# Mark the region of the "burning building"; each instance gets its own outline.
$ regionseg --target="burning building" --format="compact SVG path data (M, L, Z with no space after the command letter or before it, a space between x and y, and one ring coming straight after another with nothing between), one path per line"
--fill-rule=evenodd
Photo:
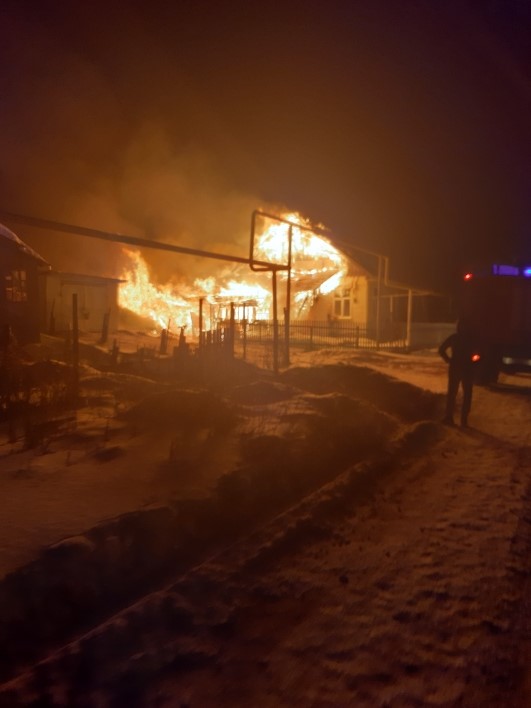
M6 228L3 232L2 247L12 255L3 259L5 287L4 321L13 325L23 340L37 336L39 315L42 331L65 331L72 320L72 295L76 294L80 330L88 332L116 329L118 304L123 312L135 313L135 327L168 332L182 330L192 338L207 330L214 330L228 321L251 324L271 321L289 323L324 323L334 336L350 328L362 330L365 340L387 341L405 339L410 342L410 327L413 295L426 294L407 286L391 283L387 276L388 259L366 251L372 258L377 257L377 274L373 273L352 256L352 251L363 251L352 246L338 248L320 227L313 227L299 214L286 214L281 217L254 212L251 235L251 251L249 259L169 245L167 250L201 257L201 276L194 279L184 276L165 285L158 285L140 251L124 247L123 254L127 262L120 279L52 271L43 259ZM81 234L117 241L148 248L152 247L149 241L81 228ZM35 278L44 265L48 270L41 280L41 297L33 294ZM404 324L406 300L408 332L397 335L397 322ZM225 265L212 268L206 258L224 259ZM60 230L77 231L77 227L60 224L51 224ZM260 230L256 231L256 214L260 220Z
M277 266L279 319L285 319L288 308L290 321L320 321L375 329L377 319L383 325L391 323L396 299L405 295L406 287L388 283L383 273L375 274L347 255L324 236L314 232L308 221L297 214L287 214L276 221L267 221L252 245L252 259L271 264L270 270ZM119 291L120 306L146 318L154 328L171 329L186 327L189 334L197 335L199 304L201 300L205 328L211 329L232 317L239 322L244 320L249 323L272 320L273 316L271 273L262 268L253 271L248 264L233 265L193 281L156 285L152 280L148 266L139 251L124 250L130 264L122 274L123 283Z
M236 308L236 319L251 321L272 319L272 297L268 274L251 271L248 265L231 266L190 282L171 283L164 286L153 284L147 265L140 252L123 249L130 265L121 273L125 283L120 286L119 297L120 306L149 319L155 327L186 326L193 328L198 313L198 302L201 298L207 305L206 312L211 326L227 317L231 304ZM292 307L297 317L308 317L318 296L331 292L348 270L347 261L341 253L322 237L295 228L293 235L291 269L289 276L293 287ZM272 264L282 264L288 260L285 224L272 224L259 238L255 254L256 258ZM280 299L285 292L288 275L286 270L281 270ZM307 226L302 218L296 215L288 215L302 226Z

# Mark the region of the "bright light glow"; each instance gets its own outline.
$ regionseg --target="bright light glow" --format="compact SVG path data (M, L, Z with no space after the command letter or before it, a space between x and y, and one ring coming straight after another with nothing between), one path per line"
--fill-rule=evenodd
M492 265L493 274L497 275L508 276L519 276L520 272L518 267L510 265L498 264Z
M344 258L331 243L324 238L308 231L299 230L295 225L292 229L292 260L293 270L297 271L297 262L300 270L304 271L303 261L309 262L307 267L318 267L316 260L320 262L321 268L328 269L333 267L335 271L344 264ZM255 257L258 259L262 258L274 263L286 264L288 260L289 239L288 235L290 226L287 224L273 221L257 240ZM311 229L311 224L307 219L296 213L289 213L282 216L285 220Z
M531 267L525 267L523 270L523 275L527 277L531 277Z
M139 252L122 249L129 261L129 267L125 269L121 276L126 282L119 287L119 305L151 320L156 326L169 329L190 325L198 317L199 297L203 299L221 314L231 302L237 305L252 304L254 319L269 319L271 315L271 298L270 275L266 273L252 273L247 266L235 266L230 268L230 277L218 272L214 276L211 261L203 261L205 269L209 269L211 274L204 278L200 278L189 284L183 282L156 285L151 281L148 266ZM308 312L317 296L329 294L339 286L347 271L347 260L328 240L309 231L303 231L294 226L292 230L292 263L291 274L293 303L304 304L304 311ZM266 229L256 238L255 259L286 265L288 259L288 242L289 224L265 220ZM299 225L311 228L310 222L298 214L289 212L281 217ZM279 279L286 281L287 271L278 271ZM299 315L303 312L299 306ZM210 311L203 314L210 316Z
M471 272L464 274L464 280L466 280L467 281L472 279L473 275Z
M229 281L228 285L219 287L216 293L216 298L222 298L236 302L242 301L250 299L264 300L269 297L269 291L257 284L244 283L240 283L236 281Z
M319 293L324 295L332 292L338 288L340 284L342 279L346 273L346 270L341 270L331 276L324 282L319 286L318 291Z
M480 361L480 355L476 353L477 354L473 354L471 360L472 358L472 362L476 362Z
M148 267L139 252L127 249L123 249L131 262L131 267L122 276L127 282L121 284L119 288L119 305L136 313L143 317L150 319L162 329L172 325L183 326L190 324L190 303L171 288L160 288L152 284L149 277Z

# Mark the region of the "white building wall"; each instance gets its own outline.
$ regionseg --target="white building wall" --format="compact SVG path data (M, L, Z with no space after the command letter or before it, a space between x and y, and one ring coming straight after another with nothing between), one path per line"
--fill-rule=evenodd
M80 276L78 280L73 276L63 277L62 274L51 273L46 275L45 288L45 320L42 324L44 331L50 331L51 318L53 317L56 332L64 332L72 327L73 309L73 295L77 293L78 311L78 324L80 331L91 332L101 332L105 314L110 311L109 331L116 330L118 314L117 293L117 281L91 280L87 277Z

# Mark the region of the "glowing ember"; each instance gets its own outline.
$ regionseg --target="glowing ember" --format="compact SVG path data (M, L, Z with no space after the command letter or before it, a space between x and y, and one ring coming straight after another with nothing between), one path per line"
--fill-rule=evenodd
M158 286L151 282L148 267L139 252L123 249L130 262L130 267L121 275L126 282L119 287L119 305L149 319L160 328L190 326L198 317L200 297L210 305L210 311L204 307L204 316L211 319L210 326L215 325L215 320L227 317L232 302L237 308L237 318L249 319L271 319L271 292L268 274L252 273L246 265L238 268L240 277L236 281L234 266L230 271L230 279L220 275L195 280L193 284L170 284ZM291 276L293 301L299 305L298 314L309 310L316 296L328 294L338 287L347 270L347 262L343 255L326 239L313 233L292 227L292 263ZM271 221L256 241L255 259L286 265L288 258L288 225ZM299 215L291 213L282 218L309 228L309 222ZM280 279L287 279L287 271L279 271Z

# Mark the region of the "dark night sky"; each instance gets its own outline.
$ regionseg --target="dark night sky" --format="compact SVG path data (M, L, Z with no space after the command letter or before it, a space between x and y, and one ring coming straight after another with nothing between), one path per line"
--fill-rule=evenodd
M4 1L0 9L0 208L110 230L115 229L201 247L232 244L231 251L244 249L252 208L291 208L328 227L343 240L390 255L392 278L432 288L447 288L472 261L531 259L531 43L531 3L526 0L371 0L343 2L214 3L200 2L29 3ZM52 239L17 228L18 233L49 258L73 258L78 242L65 235ZM83 246L88 265L97 268L98 242Z

